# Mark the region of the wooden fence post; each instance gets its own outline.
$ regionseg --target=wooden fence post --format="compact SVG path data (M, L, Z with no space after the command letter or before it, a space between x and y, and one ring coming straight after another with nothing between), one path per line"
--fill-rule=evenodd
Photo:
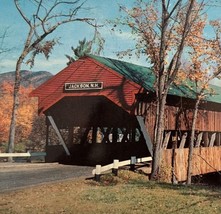
M130 170L133 171L135 171L136 157L137 156L131 156Z
M112 174L113 173L116 177L118 174L118 170L119 160L116 160L116 158L113 162Z
M101 170L101 165L96 165L95 174L95 181L100 182Z
M28 157L27 157L26 161L27 163L31 163L31 155ZM30 154L30 151L29 150L25 151Z

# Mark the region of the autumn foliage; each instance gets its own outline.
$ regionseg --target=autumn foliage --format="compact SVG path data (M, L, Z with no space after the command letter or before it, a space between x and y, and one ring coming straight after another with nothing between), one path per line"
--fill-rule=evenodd
M20 95L20 105L18 110L16 130L16 143L22 143L25 147L33 149L37 146L39 147L44 141L44 134L45 130L44 125L44 117L38 117L37 112L37 100L34 98L29 98L29 94L33 89L32 87L28 87L28 88L21 86ZM8 82L4 82L4 83L0 85L0 119L1 117L0 126L0 144L7 144L8 142L9 131L11 115L13 100L13 84Z

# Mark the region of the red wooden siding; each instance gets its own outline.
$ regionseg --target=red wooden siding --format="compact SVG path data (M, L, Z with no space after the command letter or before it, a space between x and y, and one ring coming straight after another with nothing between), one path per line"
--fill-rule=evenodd
M139 91L140 87L139 85L131 81L126 79L126 78L93 59L87 57L77 61L73 63L69 66L64 69L48 81L32 92L30 96L37 96L39 99L39 109L40 113L42 113L54 104L61 99L66 96L105 96L117 105L121 107L128 112L132 111L135 98L135 94ZM98 91L76 91L69 93L64 93L63 88L65 83L78 82L93 82L103 82L103 89Z
M193 114L193 110L185 110L181 108L172 106L166 106L165 113L165 130L190 130L191 128L192 118ZM221 118L221 112L212 111L204 110L199 110L196 126L196 130L202 131L221 132L221 122L219 118ZM155 118L156 114L156 107L151 103L140 102L138 106L137 104L136 114L144 116L146 119L146 125L149 132L152 138L153 138L153 134Z

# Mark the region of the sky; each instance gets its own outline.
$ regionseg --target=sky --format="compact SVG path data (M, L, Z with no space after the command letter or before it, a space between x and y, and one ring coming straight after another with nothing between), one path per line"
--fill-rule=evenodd
M125 50L134 46L134 36L127 31L123 30L121 34L117 32L113 32L110 26L105 24L107 19L111 20L120 16L119 5L125 5L129 7L133 5L134 0L87 0L85 6L90 7L90 10L85 11L85 15L96 19L97 23L105 25L99 30L105 40L105 44L104 49L101 54L103 56L117 59L116 52L120 50ZM65 55L72 55L71 46L76 47L79 41L85 38L89 40L93 38L94 29L86 24L76 22L63 25L54 32L53 32L52 36L59 39L60 44L55 46L49 59L47 60L42 56L36 58L35 65L31 70L30 67L23 64L22 69L26 69L34 71L42 70L51 72L54 75L66 67L67 59ZM0 36L2 30L7 29L7 37L4 41L3 46L12 50L4 54L0 54L0 73L11 71L14 71L17 59L22 50L27 33L27 28L26 24L16 9L13 0L0 0ZM221 18L221 12L220 14L221 7L213 7L207 8L207 12L210 19L214 19ZM124 61L129 61L129 62L146 66L148 65L144 57L139 59L134 56L131 59L123 58ZM29 11L29 0L23 0L24 4L25 10Z
M83 23L70 23L64 25L56 30L52 36L59 39L59 45L56 45L48 61L43 56L36 58L35 66L31 69L27 66L23 64L22 69L26 69L36 71L41 70L48 71L55 74L65 67L68 60L64 54L72 55L73 51L71 50L71 46L76 47L79 41L85 38L89 40L93 38L94 30L91 26ZM101 54L102 55L107 57L116 58L116 51L123 50L131 46L132 37L129 33L125 32L121 34L111 31L110 27L105 24L107 19L113 19L119 16L119 3L129 5L133 1L129 0L88 0L85 5L91 8L86 15L96 19L97 23L104 24L99 30L102 35L105 39L105 47ZM27 33L27 27L23 20L17 11L12 0L0 0L0 23L1 29L7 29L7 37L4 41L4 46L13 50L5 54L0 56L0 73L2 73L15 70L15 65L19 55L21 52ZM134 59L132 63L138 62Z

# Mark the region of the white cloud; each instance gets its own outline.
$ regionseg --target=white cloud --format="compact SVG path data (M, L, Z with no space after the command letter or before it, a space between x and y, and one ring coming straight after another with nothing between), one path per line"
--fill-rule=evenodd
M210 83L214 85L216 85L220 87L221 85L221 80L216 78L212 80L211 81Z
M35 61L35 65L32 69L32 70L39 71L39 70L48 71L54 74L58 73L60 71L67 66L66 63L67 63L67 59L65 58L60 58L55 56L53 59L52 57L47 60L43 58L41 59L36 59ZM27 68L24 69L30 69L29 66L22 66Z
M42 70L44 71L48 71L54 74L55 74L61 70L66 67L67 59L63 58L51 58L48 60L44 59L36 59L35 64L35 65L31 70L30 67L28 66L29 65L23 64L21 69L23 70L24 69L36 71ZM16 64L16 60L13 60L7 59L5 60L1 60L0 65L0 73L8 72L10 71L14 71L15 69Z
M15 69L16 64L16 60L10 59L1 59L0 62L0 71L1 73L10 71L14 71Z
M118 38L123 40L127 39L131 39L132 40L136 38L136 35L131 33L132 32L125 31L119 32L117 31L113 33L113 37L114 36Z

